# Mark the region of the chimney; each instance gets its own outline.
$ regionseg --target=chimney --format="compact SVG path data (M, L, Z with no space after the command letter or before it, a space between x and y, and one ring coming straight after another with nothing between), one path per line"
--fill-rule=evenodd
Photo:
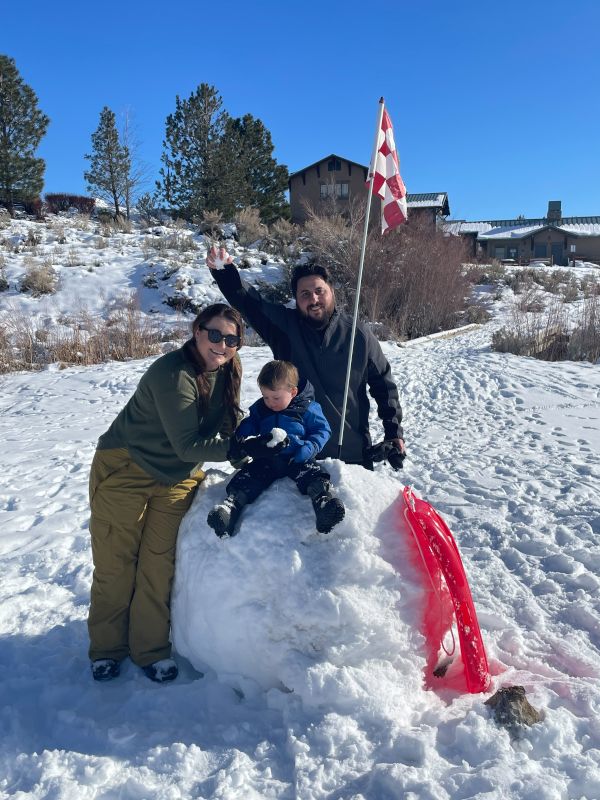
M561 205L561 201L549 201L548 203L547 220L550 222L559 222L562 217Z

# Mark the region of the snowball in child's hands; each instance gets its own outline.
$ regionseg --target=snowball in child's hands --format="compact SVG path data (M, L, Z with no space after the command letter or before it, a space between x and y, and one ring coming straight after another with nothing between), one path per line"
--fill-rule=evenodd
M271 431L271 439L267 443L267 447L271 448L276 446L287 438L287 434L285 430L280 428L273 428Z

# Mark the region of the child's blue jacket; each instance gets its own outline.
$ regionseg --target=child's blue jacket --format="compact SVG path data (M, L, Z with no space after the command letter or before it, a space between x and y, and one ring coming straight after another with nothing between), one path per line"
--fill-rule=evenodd
M287 461L293 461L297 463L304 463L315 457L321 450L331 436L331 428L323 413L321 406L314 399L314 389L308 379L300 382L298 393L287 408L279 412L274 412L266 406L262 398L251 405L248 416L241 422L236 431L235 436L238 440L251 436L270 433L273 428L285 429L291 443L275 457Z

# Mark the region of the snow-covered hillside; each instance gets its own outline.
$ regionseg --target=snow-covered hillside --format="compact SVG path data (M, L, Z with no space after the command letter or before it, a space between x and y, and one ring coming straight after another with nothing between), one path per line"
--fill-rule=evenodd
M223 490L224 465L215 465L182 525L174 609L180 678L171 685L154 685L129 662L118 680L105 685L92 682L87 661L86 618L92 567L87 528L87 476L96 440L131 394L150 359L0 376L0 559L0 695L1 701L0 798L48 798L280 800L464 800L468 799L597 800L600 796L600 491L600 376L597 364L546 363L490 351L491 332L502 323L510 294L507 290L490 324L459 336L401 347L383 343L403 400L409 457L400 476L381 464L374 473L332 463L335 485L349 513L328 537L314 532L309 502L287 481L275 485L246 512L237 538L219 541L205 525L207 510ZM546 718L516 740L495 724L483 696L427 691L422 687L423 645L418 629L421 588L406 556L405 530L397 521L397 496L405 482L434 504L454 532L467 570L493 674L493 688L520 683ZM23 253L5 254L5 272L12 289L0 295L0 309L15 302L39 319L70 310L78 297L93 302L140 286L148 270L139 233L114 236L101 252L102 266L87 272L94 234L69 227L65 234L87 266L58 265L60 292L39 301L17 291ZM242 349L244 408L257 398L256 375L271 352L262 346ZM219 299L203 264L204 245L199 236L186 268L195 281L188 290ZM140 291L144 307L175 321L175 312L160 303L166 281ZM275 280L279 265L257 255L253 274ZM373 436L381 430L373 413Z

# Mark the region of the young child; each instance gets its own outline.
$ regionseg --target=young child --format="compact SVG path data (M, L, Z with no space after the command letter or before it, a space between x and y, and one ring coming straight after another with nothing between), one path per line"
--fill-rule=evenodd
M299 388L299 372L289 361L274 360L264 365L257 379L262 397L250 407L249 416L240 423L234 436L234 457L246 455L253 460L241 468L226 486L227 496L224 502L214 507L208 515L207 521L218 536L235 535L235 527L243 507L255 501L263 491L276 480L287 476L294 480L301 493L310 497L315 511L317 531L327 534L344 516L345 510L341 501L330 493L330 476L314 459L331 436L331 430L319 404L314 399L314 389L306 379Z

